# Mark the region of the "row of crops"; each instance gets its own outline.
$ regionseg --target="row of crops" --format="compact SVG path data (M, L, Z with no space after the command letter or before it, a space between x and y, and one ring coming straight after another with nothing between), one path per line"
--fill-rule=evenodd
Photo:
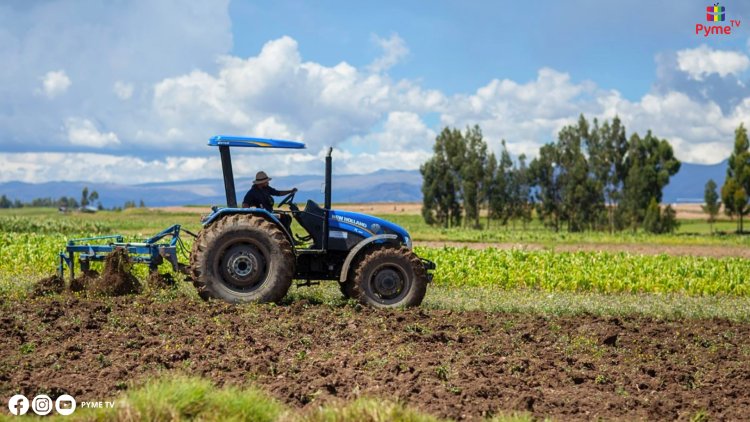
M614 292L683 293L691 295L706 295L723 294L737 296L750 296L750 261L738 258L709 258L689 256L646 255L600 252L575 252L557 253L542 251L509 250L490 248L480 250L454 247L434 248L416 247L416 253L437 263L434 282L439 285L454 287L494 287L506 289L524 288L551 291L575 291ZM0 280L8 281L12 278L31 278L52 273L55 269L57 253L64 247L68 234L22 233L2 231L0 235Z
M106 223L98 221L85 221L68 219L52 218L34 218L15 216L2 216L0 219L0 232L5 233L23 233L54 234L58 233L71 234L79 233L94 234L99 234L111 231L111 227Z
M542 251L507 250L490 248L480 250L448 247L442 248L418 248L415 249L419 255L436 262L438 270L433 281L438 285L461 287L495 287L509 289L524 288L551 291L567 291L613 293L683 293L691 295L707 295L722 294L738 296L750 296L750 261L739 258L710 258L690 256L646 255L600 252L573 252L557 253Z

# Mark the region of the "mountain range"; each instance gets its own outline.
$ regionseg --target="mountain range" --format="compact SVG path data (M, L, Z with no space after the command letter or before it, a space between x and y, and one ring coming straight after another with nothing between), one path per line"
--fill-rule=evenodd
M12 200L19 199L26 203L36 198L49 197L57 198L64 196L79 198L84 187L97 191L104 207L122 206L126 201L144 201L147 206L167 206L196 204L209 205L214 204L221 205L225 203L223 181L219 179L200 179L187 181L152 183L133 185L87 182L50 182L42 183L8 182L0 183L0 192ZM371 202L420 202L422 178L418 170L381 170L370 174L348 175L334 175L332 185L332 202L362 203ZM705 183L711 178L721 187L726 174L727 159L718 164L710 165L683 163L680 170L665 188L662 203L699 203L703 201ZM323 203L323 175L303 175L274 177L271 185L280 190L296 187L300 190L295 197L298 202L310 199ZM236 189L239 203L251 184L253 178L237 178Z

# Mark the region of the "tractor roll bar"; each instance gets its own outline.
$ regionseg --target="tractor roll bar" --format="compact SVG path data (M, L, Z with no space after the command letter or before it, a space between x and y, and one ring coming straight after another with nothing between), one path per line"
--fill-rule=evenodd
M229 146L225 145L219 146L223 174L225 190L227 201L227 207L232 208L236 208L237 204L234 180Z

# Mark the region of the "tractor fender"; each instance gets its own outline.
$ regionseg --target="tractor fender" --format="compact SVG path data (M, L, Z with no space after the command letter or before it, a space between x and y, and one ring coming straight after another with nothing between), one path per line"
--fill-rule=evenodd
M228 215L241 214L258 216L267 220L279 227L282 232L292 245L292 249L295 250L295 242L291 235L286 228L274 214L262 208L220 208L202 220L202 224L205 228L221 217Z
M366 246L376 241L381 240L394 240L399 237L395 234L380 234L372 236L361 241L349 252L343 264L340 275L340 282L343 283L347 280L346 279L350 265L358 253L360 251Z

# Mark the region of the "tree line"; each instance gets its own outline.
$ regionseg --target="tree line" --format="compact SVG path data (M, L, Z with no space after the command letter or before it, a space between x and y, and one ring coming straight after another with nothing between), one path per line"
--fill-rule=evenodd
M63 209L72 209L93 206L96 202L96 209L101 210L105 209L99 200L99 193L95 190L90 190L87 186L82 189L80 200L73 197L69 197L63 196L56 199L51 197L41 198L36 198L28 202L23 202L17 199L12 200L4 194L0 196L0 209L31 207L51 207ZM138 204L132 200L126 201L122 207L113 207L112 210L118 210L138 207L142 208L146 207L145 202L141 199Z
M533 215L552 229L569 231L643 229L654 233L673 232L678 224L671 206L661 208L662 191L671 177L678 172L681 164L675 157L670 143L648 131L644 137L634 133L628 137L624 126L618 117L601 123L596 118L590 123L582 114L577 122L561 129L556 140L541 147L537 156L529 164L524 153L513 161L503 140L499 157L489 150L479 126L470 127L463 131L447 127L437 136L432 157L421 166L423 202L422 215L427 223L447 227L482 227L479 210L486 208L488 226L493 219L504 224L511 220L531 221Z
M76 198L63 196L57 199L51 197L41 198L36 198L28 202L23 202L17 199L11 200L4 193L0 198L0 209L7 208L40 207L73 208L92 206L99 198L99 193L95 190L89 191L88 187L83 187L81 194L80 202ZM98 208L103 209L101 203L98 203Z
M708 221L711 226L711 232L713 232L713 224L723 204L725 214L732 218L737 217L737 233L744 233L744 217L750 213L750 143L748 139L747 130L742 122L735 131L735 140L733 151L728 160L727 171L724 183L722 187L720 196L716 191L717 185L713 179L709 179L705 186L703 211L709 216Z

